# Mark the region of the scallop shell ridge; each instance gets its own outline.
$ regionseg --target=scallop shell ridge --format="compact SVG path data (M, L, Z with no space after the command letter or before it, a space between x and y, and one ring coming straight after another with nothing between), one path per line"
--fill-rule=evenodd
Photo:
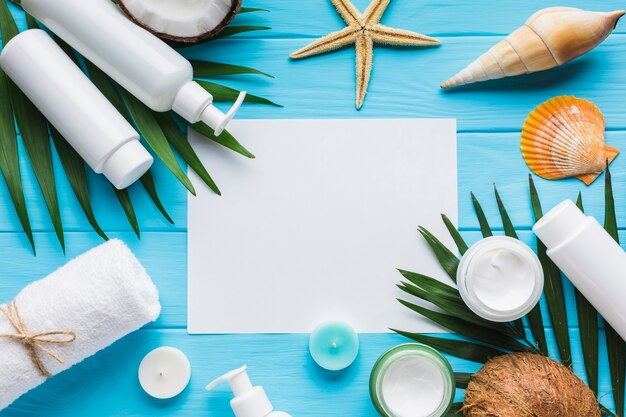
M525 160L531 170L541 177L549 179L560 179L568 177L575 177L589 185L602 173L608 160L609 164L620 152L616 149L606 145L604 137L605 127L604 117L598 108L589 101L571 96L560 96L549 100L536 108L528 117L522 130L521 150Z

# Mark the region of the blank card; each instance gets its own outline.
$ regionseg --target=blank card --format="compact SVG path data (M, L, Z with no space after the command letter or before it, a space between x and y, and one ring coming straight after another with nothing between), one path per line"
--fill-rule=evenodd
M341 120L239 120L231 124L230 131L256 155L256 159L247 159L190 131L190 139L200 158L222 190L223 196L216 195L194 174L189 172L198 194L188 198L188 333L307 333L324 320L343 320L352 324L359 332L374 333L388 332L390 327L411 331L438 331L436 327L398 303L397 298L411 299L395 287L402 279L396 268L411 270L449 281L417 229L418 225L424 225L452 249L453 245L439 215L444 212L457 224L456 124L454 120L434 119L345 119Z

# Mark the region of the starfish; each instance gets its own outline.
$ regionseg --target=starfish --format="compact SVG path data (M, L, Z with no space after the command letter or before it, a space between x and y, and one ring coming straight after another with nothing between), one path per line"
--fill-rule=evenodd
M372 70L373 50L374 43L401 46L432 46L441 44L438 40L415 32L388 27L379 23L391 0L373 0L367 8L364 13L359 12L348 0L330 0L348 26L344 29L331 33L315 41L290 55L292 59L304 58L333 51L354 43L356 50L356 108L361 109L366 94Z

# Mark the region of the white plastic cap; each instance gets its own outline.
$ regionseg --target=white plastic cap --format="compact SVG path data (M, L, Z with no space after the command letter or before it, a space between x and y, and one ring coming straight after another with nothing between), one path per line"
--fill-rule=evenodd
M259 386L254 387L251 382L246 371L247 365L223 375L206 386L206 390L211 390L223 382L228 382L235 396L231 401L231 406L236 417L265 417L272 413L273 408L263 388Z
M213 105L213 97L210 93L197 83L193 81L189 81L181 87L174 100L172 107L173 111L178 114L189 122L194 123L202 121L215 130L216 137L221 133L239 109L244 100L247 93L244 91L240 92L238 98L229 111L225 114Z
M553 248L566 240L575 233L581 224L586 218L585 214L570 200L565 200L546 213L533 227L533 231L544 244L548 248Z
M144 148L138 140L132 140L124 144L110 155L105 161L102 167L102 172L111 183L118 189L125 189L136 181L149 169L153 162L153 158L149 152Z

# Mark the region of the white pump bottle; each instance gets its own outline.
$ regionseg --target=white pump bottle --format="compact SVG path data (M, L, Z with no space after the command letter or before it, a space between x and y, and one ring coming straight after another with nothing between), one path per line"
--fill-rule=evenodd
M201 120L215 130L215 134L219 135L237 111L245 97L245 92L241 93L236 102L226 115L213 105L213 96L193 80L193 70L190 63L172 48L152 34L130 21L111 0L22 0L21 4L24 9L145 104L153 110L161 112L173 110L189 122L195 123Z
M218 378L209 384L205 389L210 390L214 388L222 382L228 382L235 396L230 403L236 417L292 417L288 414L280 411L273 411L273 407L270 402L263 388L259 386L253 386L247 373L247 365L232 371Z

